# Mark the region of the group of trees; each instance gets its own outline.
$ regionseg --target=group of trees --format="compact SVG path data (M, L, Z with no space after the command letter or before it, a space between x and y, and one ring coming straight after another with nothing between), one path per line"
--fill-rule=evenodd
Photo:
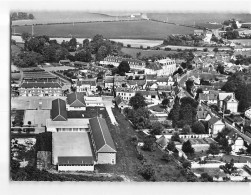
M17 66L22 67L26 67L35 66L40 63L45 62L57 62L61 60L69 59L71 61L75 61L90 62L95 55L95 59L99 61L103 59L108 55L116 55L120 52L121 44L116 42L105 39L102 35L95 35L91 41L85 39L80 47L77 47L77 42L76 38L73 38L68 41L63 41L60 45L56 40L52 40L47 36L36 36L32 37L29 33L23 33L22 38L24 41L24 49L18 56L14 57L13 61ZM72 55L68 52L76 52L75 55Z
M236 58L236 59L234 62L233 60L231 61L237 65L247 65L251 64L251 56L245 56L247 55L244 56L240 54L239 54L235 56Z
M34 18L33 14L29 13L31 14L24 12L15 12L11 13L11 20L25 20L30 19L30 20L34 19Z
M168 118L172 120L173 127L177 127L176 126L181 128L186 124L190 126L196 121L196 117L197 111L196 111L198 104L199 103L192 98L188 97L184 97L179 100L179 98L176 98L174 101L174 105L169 114Z
M231 146L228 142L228 138L227 140L226 135L227 135L229 131L228 129L224 129L223 131L219 132L218 133L216 138L215 139L216 143L217 141L219 145L219 149L220 149L224 150L228 155L232 150L232 147ZM215 153L212 151L215 150L216 146L211 146L210 151L211 152Z
M168 36L165 40L164 38L163 44L166 45L171 45L188 46L201 46L200 41L202 41L203 37L201 36L191 34L189 35L172 35Z
M248 97L248 88L247 84L245 80L245 74L241 72L237 72L232 75L232 76L228 78L228 80L222 88L223 91L230 92L234 92L235 94L236 99L239 101L238 110L240 112L242 112L250 106L249 104Z
M128 73L130 71L130 67L128 61L122 61L117 68L115 67L112 71L113 75L115 74L119 74L121 76L125 76L125 73Z

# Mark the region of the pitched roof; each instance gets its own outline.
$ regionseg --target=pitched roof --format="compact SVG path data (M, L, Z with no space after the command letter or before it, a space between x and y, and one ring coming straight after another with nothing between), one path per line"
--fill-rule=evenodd
M157 80L157 75L156 74L152 74L150 75L144 75L146 76L146 80Z
M147 80L127 80L128 85L136 85L141 86L145 85L146 81Z
M77 81L77 86L85 85L96 86L96 80L84 80L80 81Z
M220 92L219 95L219 100L222 101L227 97L230 95L231 97L233 94L233 92Z
M157 77L157 82L168 82L169 78L168 76L160 76L162 77Z
M66 121L67 119L66 102L64 100L57 98L59 99L56 99L52 101L51 118L54 121Z
M212 117L208 122L209 126L213 125L214 124L221 119L217 117Z
M23 82L20 87L21 88L62 88L62 87L59 83L55 82Z
M68 104L72 107L82 107L86 106L84 98L84 94L80 92L77 92L73 93L67 94L67 104Z
M204 119L209 115L207 114L211 114L207 111L197 111L197 115L198 119Z
M164 137L166 136L162 135L157 141L156 139L157 144L159 144L163 149L166 145L167 147L168 142L167 138Z
M137 91L134 93L139 93L143 95L143 96L146 95L157 95L158 94L157 91Z
M109 130L105 119L97 117L94 118L90 119L89 118L90 125L90 129L95 143L96 149L97 152L106 153L112 153L116 152L116 149L112 138Z
M125 102L123 100L119 95L115 97L114 100L115 101L117 105L121 105L120 104Z
M69 156L65 157L59 156L58 159L58 165L93 165L94 163L93 157L91 156Z

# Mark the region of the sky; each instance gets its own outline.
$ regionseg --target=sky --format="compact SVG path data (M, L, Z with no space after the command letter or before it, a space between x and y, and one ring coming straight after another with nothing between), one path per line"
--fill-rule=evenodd
M133 12L137 11L146 12L203 12L216 12L249 13L251 14L251 0L187 0L125 0L90 0L84 0L62 1L57 0L47 1L49 0L41 1L31 1L17 0L15 1L6 1L5 5L7 9L34 10L77 10L103 13L112 12Z

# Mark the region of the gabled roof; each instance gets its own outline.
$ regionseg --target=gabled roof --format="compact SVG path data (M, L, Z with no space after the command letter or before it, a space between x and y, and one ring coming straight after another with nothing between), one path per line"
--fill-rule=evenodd
M54 121L66 121L67 119L66 102L64 100L57 98L59 99L56 99L52 101L51 118Z
M168 76L160 76L162 77L157 77L157 82L168 82L169 78Z
M234 97L235 96L230 95L226 97L223 101L227 102L231 100L235 100L233 101L238 102Z
M20 87L21 88L62 88L62 87L59 83L55 82L23 82Z
M207 111L197 111L197 115L198 119L205 119L210 113Z
M119 95L115 97L114 100L115 101L117 105L121 105L120 104L125 102L123 100Z
M220 118L216 117L212 117L208 122L209 126L213 125L214 124L220 120L222 120Z
M92 133L93 138L95 143L96 149L97 152L104 153L115 153L116 151L116 149L112 138L106 122L105 119L97 117L94 118L90 119L89 118L90 125L90 129Z
M94 161L92 156L69 156L65 157L59 156L58 159L58 165L90 165L94 164Z
M231 97L233 94L233 92L220 92L218 98L219 96L219 100L222 101L227 97L230 95Z
M77 92L73 93L67 94L67 104L68 104L72 107L82 107L86 106L86 104L84 98L84 94L80 92Z
M77 81L77 86L85 85L96 86L96 80L84 80L80 81Z
M134 93L139 93L143 95L143 96L148 95L146 96L151 95L157 95L158 94L157 91L137 91Z

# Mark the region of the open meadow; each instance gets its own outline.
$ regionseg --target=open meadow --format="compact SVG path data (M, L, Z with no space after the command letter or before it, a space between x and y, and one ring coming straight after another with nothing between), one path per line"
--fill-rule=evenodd
M173 24L156 23L158 22L149 21L143 20L145 21L131 21L109 22L82 23L70 24L60 24L44 25L40 25L34 26L34 35L47 35L51 37L81 37L90 38L98 34L102 34L105 38L114 39L150 39L163 40L167 36L173 34L189 34L193 33L194 28L172 25ZM27 32L31 33L33 27L29 26L15 26L15 32L18 33Z
M162 55L163 57L169 54L177 53L177 51L173 51L157 50L146 50L135 48L125 48L125 47L120 50L125 54L131 55L134 58L136 58L138 52L139 53L140 51L141 55L140 57L150 57L156 55Z

